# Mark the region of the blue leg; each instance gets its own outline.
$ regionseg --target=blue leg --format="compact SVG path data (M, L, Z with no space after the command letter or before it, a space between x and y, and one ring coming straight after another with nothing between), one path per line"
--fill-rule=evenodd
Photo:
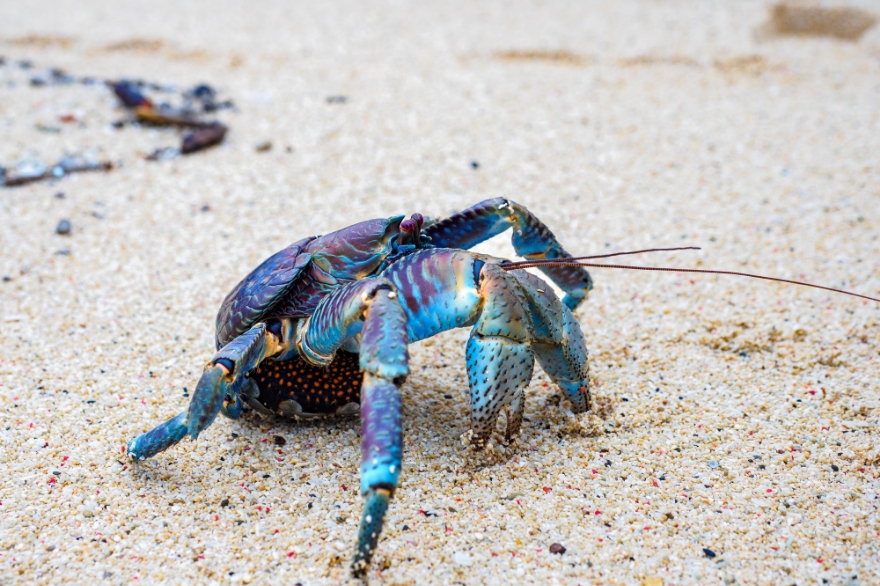
M179 443L187 433L187 412L183 412L153 429L149 432L145 433L130 441L127 446L127 450L130 457L136 460L143 460L151 457Z
M589 368L586 342L580 326L569 308L558 299L550 287L539 278L522 269L508 272L517 282L527 302L532 335L531 346L540 365L550 378L562 391L570 402L575 413L583 413L590 410Z
M352 573L358 577L365 575L378 543L387 507L397 485L402 465L402 432L401 401L399 389L391 382L367 373L363 383L361 400L362 444L361 491L366 499L359 528L357 545L352 564Z
M220 412L232 419L237 419L242 411L242 390L247 381L246 375L268 357L289 351L293 343L292 322L283 319L280 328L274 328L280 335L270 332L265 323L260 323L234 339L220 350L211 361L200 378L187 412L181 414L150 431L130 441L127 449L132 458L140 460L152 457L178 443L186 434L194 439L215 420Z
M380 277L352 283L336 290L321 301L313 315L302 323L297 332L297 344L303 356L316 365L329 364L338 350L360 332L360 365L365 374L361 394L362 450L361 491L366 499L358 536L358 542L352 565L353 575L360 577L366 574L377 545L389 502L397 486L402 464L402 434L401 401L399 388L408 373L408 340L406 314L392 285L388 280Z
M443 248L468 249L511 228L513 229L512 243L518 255L531 260L563 258L572 257L558 242L549 228L523 206L502 197L484 201L468 209L425 227L424 232L430 239L433 246ZM567 266L563 267L539 267L542 271L567 293L564 302L572 311L585 299L592 288L592 280L587 270L582 267Z

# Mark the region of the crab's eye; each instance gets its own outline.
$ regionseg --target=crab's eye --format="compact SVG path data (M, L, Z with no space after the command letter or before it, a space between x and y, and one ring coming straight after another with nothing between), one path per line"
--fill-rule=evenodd
M413 213L411 217L412 220L417 223L418 227L420 228L423 226L424 222L424 218L421 214L417 213Z
M410 233L414 232L419 228L416 222L412 220L405 220L400 223L400 230L403 232Z

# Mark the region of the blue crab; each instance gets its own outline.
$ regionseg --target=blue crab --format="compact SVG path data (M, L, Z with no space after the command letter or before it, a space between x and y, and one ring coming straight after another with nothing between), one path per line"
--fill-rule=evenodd
M221 414L237 420L246 404L260 413L299 417L360 413L362 439L361 492L366 497L352 565L354 576L364 576L377 545L386 512L402 471L401 385L409 373L407 345L457 327L472 327L466 350L473 445L479 450L488 440L502 411L506 413L506 438L517 436L523 419L524 395L536 359L567 399L576 414L590 409L587 347L573 310L586 298L593 285L589 273L564 250L547 227L522 205L506 199L490 199L440 221L430 223L418 214L365 221L323 236L307 237L274 254L241 281L223 301L216 320L216 354L204 369L187 411L132 440L126 448L135 461L150 458L190 436L193 440ZM565 294L561 301L542 279L503 259L468 251L471 247L510 228L515 252L543 271Z

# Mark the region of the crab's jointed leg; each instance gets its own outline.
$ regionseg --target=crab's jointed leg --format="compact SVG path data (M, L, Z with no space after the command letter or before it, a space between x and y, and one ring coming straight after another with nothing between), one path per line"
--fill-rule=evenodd
M352 283L335 291L322 300L311 317L303 321L297 331L297 343L301 355L314 364L321 365L331 362L336 351L360 333L360 365L365 374L361 392L362 451L361 490L366 500L359 531L357 547L352 566L355 575L364 575L376 548L388 505L397 485L402 463L402 432L401 401L399 388L408 373L407 326L405 313L391 283L382 277Z
M564 250L548 227L523 206L505 198L494 198L479 203L463 211L425 227L423 232L430 237L432 246L443 248L468 249L512 227L512 243L517 254L530 260L569 258L570 254ZM573 311L586 297L593 286L589 272L582 267L564 266L546 266L539 268L567 293L563 302Z
M152 430L137 437L127 444L130 457L141 460L151 457L171 447L188 435L194 439L213 422L220 411L233 420L238 418L242 410L242 392L246 394L254 385L245 378L247 374L267 358L278 355L284 356L295 350L293 346L293 333L294 321L282 319L257 324L227 344L213 357L200 378L187 412L182 413Z
M496 265L485 264L479 274L479 291L482 298L482 308L467 344L466 353L467 374L470 388L472 441L477 448L482 447L492 434L502 408L513 406L513 410L508 410L508 439L518 433L524 409L524 390L532 376L534 361L533 352L529 344L530 334L525 300L514 278Z

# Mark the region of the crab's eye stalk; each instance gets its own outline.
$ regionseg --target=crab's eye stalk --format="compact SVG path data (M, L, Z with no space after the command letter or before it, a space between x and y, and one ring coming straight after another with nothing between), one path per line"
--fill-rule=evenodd
M418 214L414 214L411 219L403 220L400 224L400 237L398 241L398 244L408 245L417 248L421 248L420 230L421 222L423 222L423 218Z
M413 221L417 224L418 228L422 227L424 223L424 218L420 213L415 213L411 215L411 220Z

